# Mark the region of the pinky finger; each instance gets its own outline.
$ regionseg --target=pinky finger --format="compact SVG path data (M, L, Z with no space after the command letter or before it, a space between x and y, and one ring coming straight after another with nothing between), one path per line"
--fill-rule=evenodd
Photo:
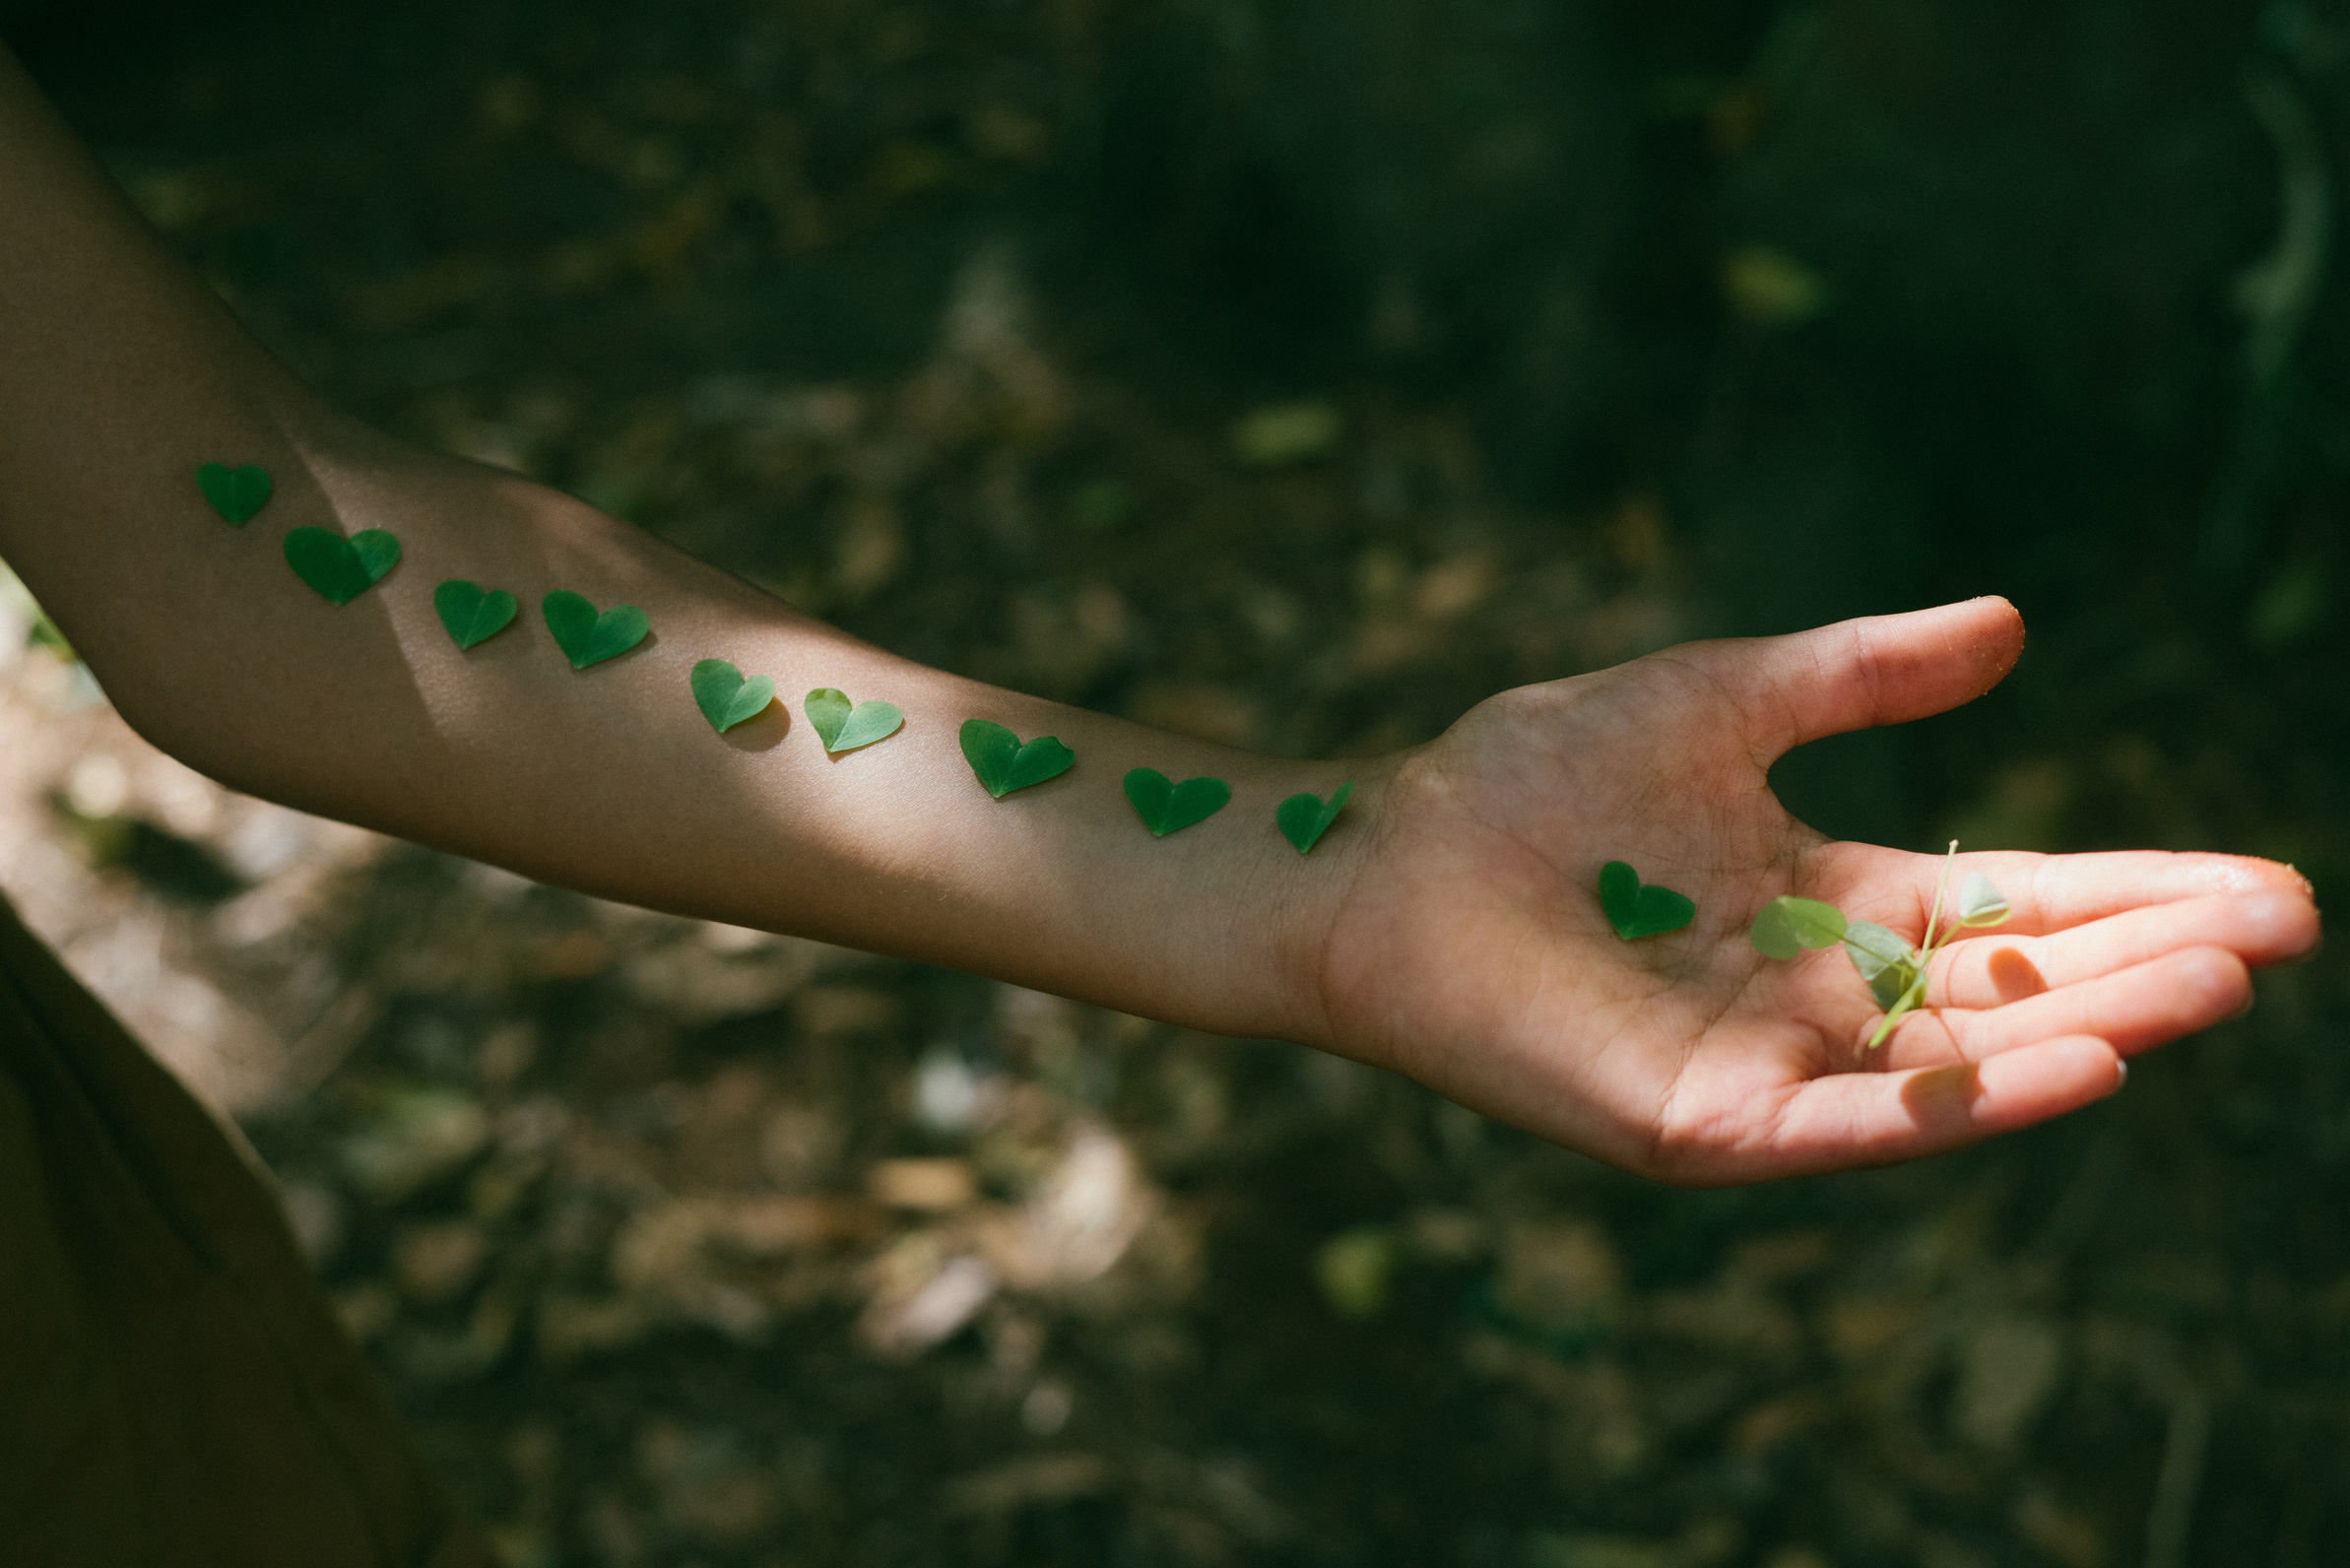
M1948 1151L1997 1134L2024 1128L2102 1099L2120 1087L2126 1071L2112 1044L2092 1035L2065 1035L2015 1048L1983 1060L1880 1074L1839 1074L1812 1079L1798 1086L1785 1103L1767 1146L1746 1152L1760 1164L1745 1179L1818 1172L1885 1163Z

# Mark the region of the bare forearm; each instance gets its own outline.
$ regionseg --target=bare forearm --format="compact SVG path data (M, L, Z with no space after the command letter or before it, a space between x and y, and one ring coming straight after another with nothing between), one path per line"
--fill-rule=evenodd
M272 796L617 898L918 956L1218 1029L1311 1034L1288 976L1301 971L1322 897L1347 877L1349 833L1335 835L1306 863L1274 830L1273 809L1286 793L1338 783L1332 767L1270 762L957 679L862 644L567 498L465 465L394 453L385 467L324 474L323 488L343 528L388 527L406 542L404 562L361 600L335 610L294 580L257 528L212 545L240 568L241 602L197 613L223 657L166 728L176 749L218 776ZM527 607L554 586L645 610L654 635L625 657L574 673L533 616L467 653L454 648L429 604L432 583L451 574L512 589ZM957 729L972 716L1063 739L1078 755L1070 773L998 801L988 797L959 751ZM1160 841L1144 832L1118 787L1130 766L1227 778L1234 801L1207 823ZM816 686L894 702L907 717L904 732L867 750L830 757L793 705ZM690 700L688 671L711 656L774 679L785 703L721 738Z
M0 373L0 551L27 578L134 724L190 763L243 789L618 898L922 957L1215 1029L1314 1038L1321 1028L1308 975L1325 916L1364 833L1338 833L1305 862L1273 830L1273 807L1289 792L1338 783L1334 768L1268 762L951 678L855 641L566 497L494 472L412 451L334 415L290 381L150 237L4 56L0 60L0 289L16 344ZM294 577L280 552L294 526L392 531L404 555L384 580L349 605L332 607ZM963 763L955 733L972 716L1062 739L1078 753L1069 774L997 802ZM654 635L624 658L573 672L533 613L555 587L645 610ZM1130 766L1229 779L1234 800L1210 821L1160 841L1142 829L1118 786ZM816 686L892 701L906 714L904 733L868 750L829 758L792 705ZM721 738L694 708L687 672L711 656L774 679L784 705ZM454 576L512 591L526 608L518 625L467 652L457 649L435 619L433 585ZM233 529L205 510L190 477L203 462L260 463L278 487L262 515Z
M296 454L331 423L323 409L281 371L187 270L162 249L85 150L56 118L4 46L0 46L0 541L21 569L36 570L55 591L97 596L125 575L115 518L159 515L163 487L183 488L192 465L220 452L249 448L254 460L297 470Z

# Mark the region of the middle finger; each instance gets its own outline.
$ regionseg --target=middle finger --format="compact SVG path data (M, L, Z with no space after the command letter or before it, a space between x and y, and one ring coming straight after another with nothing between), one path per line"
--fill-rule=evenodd
M2240 1009L2251 988L2247 967L2234 953L2214 947L2190 947L2136 965L2004 1005L1978 1010L1947 1007L1923 1009L1901 1020L1887 1044L1885 1067L1895 1069L1981 1060L2043 1039L2079 1034L2099 1037L2126 1056L2223 1020Z

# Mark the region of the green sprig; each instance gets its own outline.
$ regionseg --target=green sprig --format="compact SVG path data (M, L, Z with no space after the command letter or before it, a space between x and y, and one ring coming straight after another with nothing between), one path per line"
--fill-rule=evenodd
M1923 940L1915 948L1891 930L1871 922L1850 921L1832 904L1788 895L1772 899L1754 916L1749 935L1751 945L1766 958L1784 960L1840 943L1884 1014L1868 1041L1867 1050L1882 1044L1903 1017L1924 1004L1929 961L1961 929L1984 929L2004 923L2012 913L2009 902L1985 874L1971 871L1961 885L1950 924L1941 924L1958 840L1950 841Z

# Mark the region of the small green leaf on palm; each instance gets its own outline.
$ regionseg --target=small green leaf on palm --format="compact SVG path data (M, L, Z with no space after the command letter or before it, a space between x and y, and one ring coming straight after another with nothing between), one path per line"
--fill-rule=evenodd
M1872 922L1852 922L1842 938L1846 950L1880 1008L1892 1009L1910 989L1920 974L1919 955L1898 935Z
M1765 904L1750 923L1750 944L1766 957L1783 960L1795 958L1802 948L1825 948L1844 939L1847 929L1847 919L1837 907L1820 901L1781 895Z
M1986 875L1972 871L1963 882L1958 903L1959 922L1963 927L1980 928L1999 925L2010 917L2011 909L2007 900Z

